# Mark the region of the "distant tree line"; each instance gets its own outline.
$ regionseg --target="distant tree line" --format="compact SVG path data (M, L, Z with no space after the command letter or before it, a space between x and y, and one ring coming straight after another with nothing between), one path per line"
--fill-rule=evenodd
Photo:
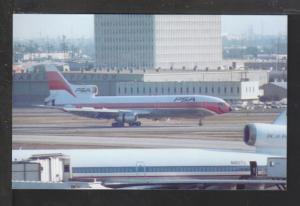
M225 37L223 37L223 58L226 59L235 59L233 58L242 59L251 57L256 58L260 54L268 55L275 54L287 54L287 37L285 36L253 36L252 38L232 39Z
M93 39L86 39L82 38L78 39L69 39L65 36L61 36L63 37L54 38L50 39L46 38L26 40L14 40L13 43L13 54L15 58L22 56L22 54L31 53L44 53L63 52L67 52L73 54L77 53L81 53L91 57L93 58L94 56L94 46Z

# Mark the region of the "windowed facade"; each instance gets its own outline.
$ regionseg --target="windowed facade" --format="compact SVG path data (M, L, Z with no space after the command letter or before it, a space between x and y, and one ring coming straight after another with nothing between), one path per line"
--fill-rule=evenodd
M207 82L193 82L193 86L191 86L191 82L181 82L180 86L175 82L121 82L116 85L116 91L117 95L179 95L202 94L209 95L222 98L227 101L228 100L232 101L239 100L253 100L258 99L259 93L259 86L258 82L249 82L213 82L215 83ZM247 87L247 92L245 91Z
M126 14L120 15L104 14L94 16L96 56L96 66L106 68L126 68L156 68L160 67L166 69L171 67L178 68L187 67L185 68L203 67L218 68L222 61L221 16L215 15L138 15Z

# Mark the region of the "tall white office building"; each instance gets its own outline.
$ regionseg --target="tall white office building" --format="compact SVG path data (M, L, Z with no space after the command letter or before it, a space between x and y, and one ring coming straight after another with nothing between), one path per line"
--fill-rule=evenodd
M178 69L192 69L196 67L199 69L216 69L222 62L221 16L211 15L108 15L95 15L95 34L96 56L96 63L97 67L112 68L145 68Z

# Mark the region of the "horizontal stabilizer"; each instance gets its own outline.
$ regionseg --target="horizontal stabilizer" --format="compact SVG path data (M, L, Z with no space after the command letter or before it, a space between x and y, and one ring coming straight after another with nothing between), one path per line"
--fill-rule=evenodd
M287 123L287 112L285 111L283 112L274 120L273 124L282 125L286 125Z

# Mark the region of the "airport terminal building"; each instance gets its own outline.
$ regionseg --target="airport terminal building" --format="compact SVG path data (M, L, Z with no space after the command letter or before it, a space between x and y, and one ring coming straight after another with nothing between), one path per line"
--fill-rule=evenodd
M222 63L222 49L221 26L221 16L213 15L108 15L95 15L95 36L96 66L99 68L127 68L150 69L156 68L167 69L191 69L195 68L200 69L209 69L216 70Z
M257 100L261 94L259 88L268 82L269 73L266 71L217 71L163 72L148 72L144 73L140 72L133 72L135 73L125 72L120 73L114 72L97 72L63 72L64 77L72 84L79 84L96 85L99 91L98 95L103 96L130 95L165 95L198 94L215 96L220 97L228 101L248 101ZM26 73L13 73L13 106L26 106L36 104L42 104L44 100L49 94L47 79L44 72L30 72Z
M216 81L194 82L188 82L125 82L117 83L117 89L116 94L121 96L142 95L206 95L219 97L229 102L243 101L256 100L258 99L260 93L259 88L259 83L256 81Z

